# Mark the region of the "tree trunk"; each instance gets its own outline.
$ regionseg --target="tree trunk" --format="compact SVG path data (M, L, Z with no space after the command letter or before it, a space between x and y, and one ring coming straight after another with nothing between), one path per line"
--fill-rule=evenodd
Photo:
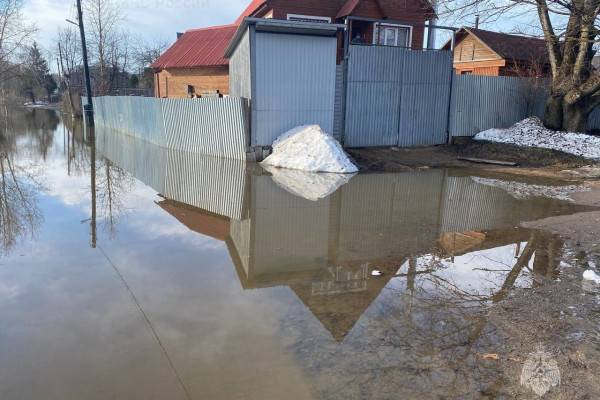
M548 129L557 130L561 130L563 125L563 96L551 94L546 103L545 111L544 116L544 124Z
M589 113L588 109L586 105L576 104L575 106L566 104L563 109L563 126L562 130L568 132L578 132L585 133L587 129L587 122Z
M544 126L553 130L571 132L586 132L587 122L590 110L586 102L580 102L573 104L568 104L565 100L564 96L560 95L551 95L547 101L545 109L544 120Z

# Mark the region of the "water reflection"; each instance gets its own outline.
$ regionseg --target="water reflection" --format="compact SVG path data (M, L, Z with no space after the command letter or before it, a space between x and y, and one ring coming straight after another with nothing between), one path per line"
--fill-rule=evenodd
M553 352L540 353L514 331L525 330L536 343L544 340L544 331L521 315L504 328L497 312L519 306L510 301L521 290L543 290L565 278L560 262L570 255L561 238L545 232L518 227L522 221L589 210L558 199L516 198L500 188L482 184L463 171L430 170L410 173L357 175L347 181L307 188L305 178L272 173L242 162L172 151L137 140L97 129L94 142L86 144L78 126L67 121L52 135L64 162L55 161L50 146L43 176L54 189L37 189L52 228L35 244L46 248L28 261L9 259L20 268L0 268L0 325L12 327L0 340L8 366L0 369L0 394L4 398L35 398L50 392L57 398L128 398L388 399L393 398L498 398L568 389L559 386L564 362ZM512 362L506 353L512 342L523 356ZM23 316L31 313L37 328L31 329ZM81 246L87 228L89 222L90 246ZM19 163L41 157L40 148L37 156L19 158Z
M10 154L0 144L0 232L1 238L0 257L11 250L21 237L34 236L42 220L42 216L39 210L37 197L39 188L36 178L31 171L15 164Z
M4 109L0 114L0 233L1 237L0 250L0 257L10 252L15 245L23 238L34 237L43 219L38 203L38 195L43 186L41 181L39 168L33 161L22 154L32 155L37 159L46 160L49 149L53 144L54 136L59 120L56 114L31 110L20 109L14 110Z
M163 195L158 205L191 230L225 242L243 287L247 289L281 286L288 286L336 340L341 342L353 328L364 312L391 282L405 281L403 295L407 294L411 305L415 296L442 304L469 305L500 302L514 287L535 285L541 278L556 278L563 245L560 239L543 232L514 227L524 221L585 210L567 202L549 198L519 199L496 187L480 184L470 176L439 170L399 174L378 174L360 175L335 186L340 188L327 196L303 196L282 183L281 173L271 174L236 160L216 160L196 154L170 151L147 143L101 131L98 135L98 148L103 154ZM291 186L307 186L301 182ZM303 182L315 183L311 178Z

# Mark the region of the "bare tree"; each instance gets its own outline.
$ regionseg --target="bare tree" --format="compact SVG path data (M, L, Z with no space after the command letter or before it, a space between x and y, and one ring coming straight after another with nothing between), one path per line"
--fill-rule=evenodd
M440 13L462 18L473 18L475 14L481 14L485 20L496 21L505 18L528 17L537 21L538 32L545 40L552 77L550 93L545 112L544 124L550 129L573 131L585 131L588 114L600 103L600 74L592 68L591 62L594 55L593 47L598 39L598 28L596 24L600 10L600 0L442 0L440 4Z
M22 51L27 45L32 36L36 30L34 26L26 23L22 14L23 4L23 0L0 0L0 100L5 100L7 96L6 89L8 82L15 79L21 73L21 66L23 62Z
M114 69L116 63L121 61L121 46L128 42L122 39L123 33L120 27L122 19L121 11L117 3L113 0L84 0L84 16L86 20L89 38L90 53L97 68L95 89L98 94L105 94L110 92L112 79L111 74L114 74Z
M72 75L82 65L81 44L78 31L71 25L59 30L57 36L57 51L60 45L59 56L62 55L61 58L63 72L67 78Z
M169 44L165 41L161 40L147 41L140 39L136 41L137 45L133 48L133 65L134 69L138 74L140 78L140 88L150 89L154 87L154 75L149 69L150 65L159 58L162 53L168 48Z

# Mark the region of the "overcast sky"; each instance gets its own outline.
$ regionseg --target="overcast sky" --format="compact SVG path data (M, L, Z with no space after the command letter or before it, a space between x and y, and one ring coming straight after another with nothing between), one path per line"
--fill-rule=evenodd
M248 4L250 0L116 0L123 8L122 13L125 18L124 25L132 35L173 42L176 37L176 32L204 26L232 23ZM25 16L38 26L37 40L46 51L53 50L54 41L58 28L66 26L65 18L75 19L76 13L75 0L25 0Z

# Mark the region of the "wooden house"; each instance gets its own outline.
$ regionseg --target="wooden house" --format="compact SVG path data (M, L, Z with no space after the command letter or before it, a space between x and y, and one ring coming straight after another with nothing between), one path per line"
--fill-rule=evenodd
M476 75L499 76L545 77L550 75L550 69L545 42L541 39L471 28L462 28L455 35L454 59L453 63L456 74L471 74ZM443 47L450 50L451 46L450 42Z
M397 46L421 49L424 41L425 22L435 17L432 5L426 0L253 0L233 24L229 25L190 30L186 32L152 65L155 75L155 96L167 98L198 97L208 92L223 94L229 94L229 71L228 60L224 58L224 53L236 30L246 17L277 19L281 20L326 23L342 23L347 25L348 38L340 36L338 42L338 61L341 61L344 47L348 41L356 44Z

